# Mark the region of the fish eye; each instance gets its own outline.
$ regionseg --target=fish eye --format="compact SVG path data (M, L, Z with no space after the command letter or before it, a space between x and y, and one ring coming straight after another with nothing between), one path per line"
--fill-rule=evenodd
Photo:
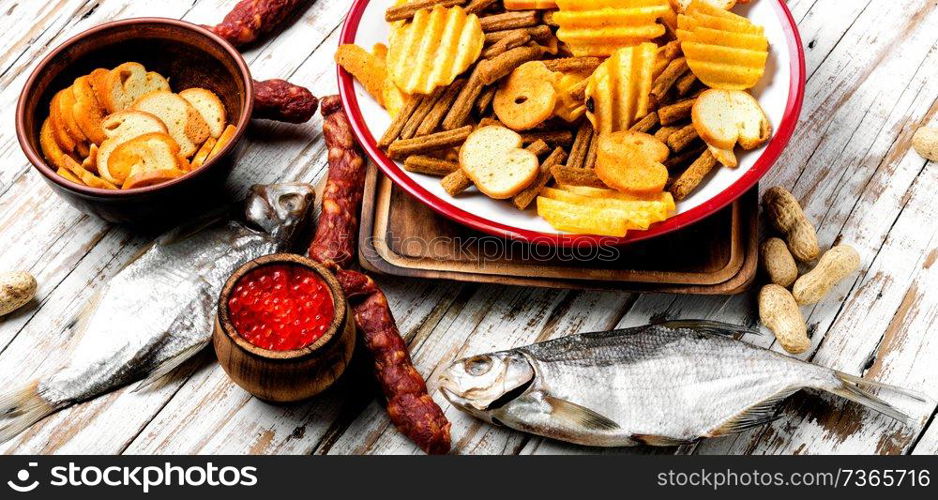
M297 210L302 207L305 196L295 193L290 193L279 196L278 203L288 211L292 212Z
M465 369L470 375L477 376L485 375L492 367L492 362L490 358L486 356L476 356L465 361L464 364Z

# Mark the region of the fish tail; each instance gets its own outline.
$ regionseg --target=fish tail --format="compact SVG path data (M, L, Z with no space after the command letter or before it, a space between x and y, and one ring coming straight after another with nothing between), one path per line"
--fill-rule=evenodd
M34 381L29 384L18 389L0 395L0 444L8 441L34 424L57 410L55 406L42 397L39 390L38 381Z
M920 392L863 378L838 371L835 373L838 379L846 383L851 383L862 388L866 388L881 389L895 393L920 402L929 402L929 398L924 394Z
M834 376L841 382L839 386L830 387L825 389L834 394L907 424L910 422L910 417L884 400L870 393L867 389L874 388L888 390L917 400L926 401L924 397L911 391L894 386L868 380L841 372L835 371Z
M132 392L156 390L164 386L167 381L166 377L177 368L203 350L208 344L211 339L192 346L182 351L171 358L168 359L151 371L151 373L134 388Z

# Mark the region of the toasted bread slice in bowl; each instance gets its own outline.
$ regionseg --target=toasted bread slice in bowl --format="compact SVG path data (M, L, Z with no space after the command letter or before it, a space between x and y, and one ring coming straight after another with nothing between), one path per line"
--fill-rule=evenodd
M107 112L107 109L105 105L107 92L107 83L110 73L110 69L104 68L97 68L87 75L89 83L94 91L96 99L101 107Z
M106 114L104 107L100 104L91 84L90 76L83 76L76 79L73 84L72 90L75 100L72 106L72 116L84 136L92 143L99 145L106 139L102 126L102 122Z
M184 98L179 95L167 90L159 90L148 93L136 100L130 109L146 112L158 117L166 126L170 135L180 147L180 153L186 157L192 156L203 142L211 136L209 126L197 109Z
M168 80L160 74L154 71L148 71L142 64L135 62L126 62L111 70L104 81L103 103L110 114L127 108L140 98L150 93L160 91L170 91L170 86Z
M62 90L59 94L56 103L58 105L55 111L58 115L61 124L65 133L73 140L76 145L76 149L85 150L88 139L82 131L77 122L74 115L73 110L76 100L72 86Z
M61 150L68 154L74 153L78 145L78 141L68 133L66 123L61 111L64 107L62 104L65 89L55 94L50 103L49 108L49 115L50 129L56 142Z
M155 185L162 183L167 182L185 175L187 171L175 168L171 168L154 170L144 170L138 171L129 176L124 185L124 189L135 189Z
M126 142L143 135L153 133L169 134L168 129L160 119L153 115L145 112L133 110L125 110L113 114L103 121L102 128L107 138L103 141L98 149L96 162L99 170L103 177L111 182L121 182L116 176L111 174L109 166L110 156L117 147Z
M222 135L227 123L227 113L223 104L217 95L209 90L202 88L189 88L179 92L178 95L188 101L198 112L208 126L211 137L217 139Z
M205 141L193 157L189 167L191 169L196 169L202 166L206 162L214 148L218 142L217 139L211 137Z
M162 132L155 132L139 136L125 142L116 147L109 157L107 168L110 176L123 185L131 175L147 171L178 169L180 165L179 157L180 153L180 147L170 135Z
M60 149L54 138L50 119L46 119L43 123L40 134L40 143L43 155L56 169L57 174L74 183L78 183L92 188L106 190L114 190L118 188L112 183L99 177Z
M70 172L74 172L76 166L80 166L76 161L61 148L55 136L53 121L51 117L45 120L41 126L40 139L40 146L44 157L48 163L58 169L63 169Z
M221 154L227 146L234 138L237 130L232 125L228 125L223 132L204 161L206 162Z

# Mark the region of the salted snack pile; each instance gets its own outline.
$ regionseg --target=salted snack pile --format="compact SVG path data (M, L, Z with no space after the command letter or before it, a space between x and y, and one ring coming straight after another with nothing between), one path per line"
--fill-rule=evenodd
M393 121L379 141L379 147L411 173L440 177L443 188L454 197L472 188L496 200L506 200L518 210L533 209L559 231L621 237L633 230L643 230L672 216L679 202L692 194L719 165L737 168L736 148L756 149L771 140L772 125L756 99L747 92L763 78L769 47L763 29L731 11L735 0L420 0L398 2L385 13L390 29L388 44L367 48L343 44L335 57L391 115Z
M72 86L57 92L50 102L50 116L43 122L40 134L40 146L47 161L56 168L59 175L74 183L102 189L131 189L155 185L181 177L199 168L219 153L234 136L235 127L227 123L227 112L221 100L212 91L201 88L190 88L174 94L166 78L136 62L127 62L111 70L100 68L76 79Z

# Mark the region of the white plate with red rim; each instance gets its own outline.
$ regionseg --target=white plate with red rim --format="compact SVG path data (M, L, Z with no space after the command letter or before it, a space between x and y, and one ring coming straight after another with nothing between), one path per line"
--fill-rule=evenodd
M357 138L371 158L392 181L435 211L455 221L485 233L534 243L565 246L606 244L615 245L633 242L665 234L703 219L731 203L755 185L776 161L792 136L800 114L805 86L804 52L796 23L782 0L754 0L750 4L737 6L733 11L764 27L770 46L770 53L765 73L759 84L751 91L765 111L774 128L773 139L760 149L739 153L739 168L717 168L692 195L678 203L676 213L666 221L654 225L646 231L631 231L625 238L572 234L558 231L537 215L535 210L519 211L508 202L493 200L473 189L453 198L443 190L439 178L407 172L378 148L376 138L382 135L392 121L387 113L345 70L338 69L340 94ZM370 50L376 43L387 43L389 28L385 18L385 10L394 4L394 0L355 0L343 27L340 44L353 43Z

